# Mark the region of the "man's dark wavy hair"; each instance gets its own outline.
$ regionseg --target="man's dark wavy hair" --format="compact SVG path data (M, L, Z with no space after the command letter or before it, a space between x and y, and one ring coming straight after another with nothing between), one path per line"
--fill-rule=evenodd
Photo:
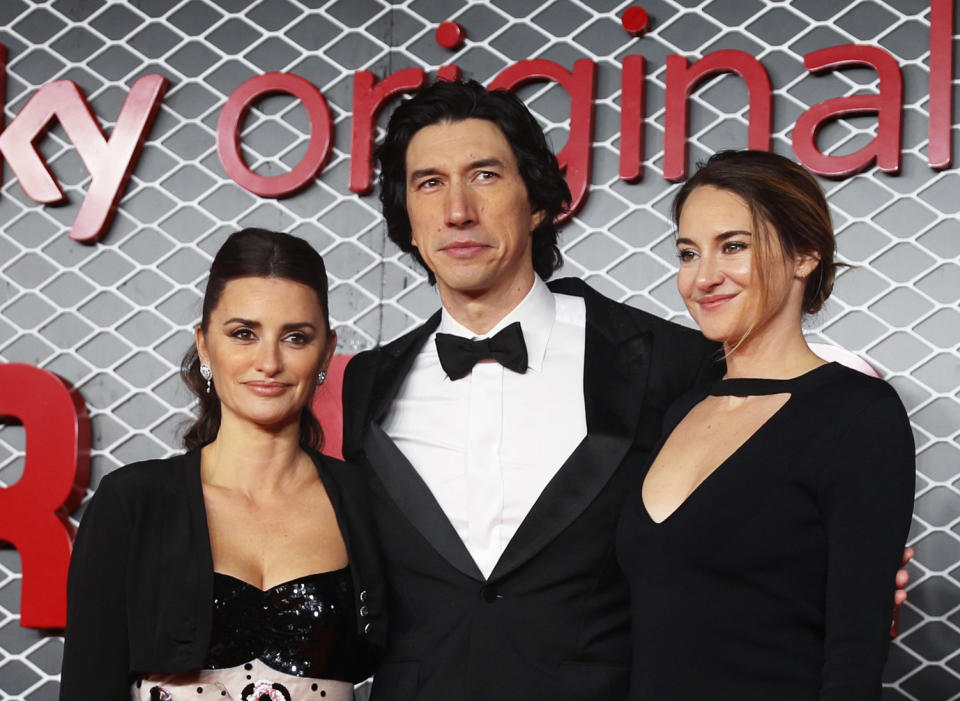
M501 130L514 153L533 211L544 213L543 221L532 233L532 254L534 270L545 281L563 263L557 243L556 218L565 211L571 199L570 191L560 171L556 157L547 144L543 131L522 101L510 92L503 90L489 91L476 81L438 81L397 107L390 118L385 139L375 152L380 166L379 193L389 238L402 250L413 255L428 272L429 283L434 284L435 278L412 243L412 231L406 207L406 152L411 139L421 129L438 123L482 119L493 123Z

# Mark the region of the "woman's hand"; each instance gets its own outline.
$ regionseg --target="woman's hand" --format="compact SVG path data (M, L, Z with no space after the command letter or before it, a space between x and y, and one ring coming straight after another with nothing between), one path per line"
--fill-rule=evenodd
M894 616L891 626L890 637L894 638L898 632L899 607L907 600L908 596L906 591L906 587L909 581L909 572L904 568L914 556L915 552L911 546L904 549L902 560L902 567L897 572L895 577L894 610Z

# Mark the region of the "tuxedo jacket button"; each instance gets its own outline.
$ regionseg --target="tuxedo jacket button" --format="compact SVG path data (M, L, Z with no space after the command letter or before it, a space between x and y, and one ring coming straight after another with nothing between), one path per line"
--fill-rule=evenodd
M364 605L365 606L361 606L359 610L359 614L361 617L365 617L369 615L369 611L368 607Z
M364 626L363 633L366 635L370 634L370 633L372 629L372 623L368 623Z
M488 584L483 587L481 591L481 596L484 601L488 603L493 603L500 597L498 590L495 584Z
M362 590L359 594L359 598L360 602L366 602L368 597L368 594L366 590Z

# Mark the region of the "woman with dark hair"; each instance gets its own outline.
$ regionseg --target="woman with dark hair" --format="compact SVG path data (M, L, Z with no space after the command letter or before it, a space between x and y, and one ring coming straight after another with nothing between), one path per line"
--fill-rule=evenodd
M199 400L199 417L184 437L188 453L167 459L141 462L110 473L101 482L83 517L73 553L68 586L68 616L60 697L62 701L178 700L209 697L251 700L353 699L353 684L369 676L373 649L383 641L382 590L362 486L350 466L315 452L323 436L309 406L316 387L323 382L337 339L329 324L326 275L322 259L305 241L285 234L247 228L230 236L213 260L193 347L184 360L182 375Z
M892 610L894 577L911 519L914 484L914 447L909 422L898 396L887 383L816 357L802 337L802 315L816 312L830 294L834 279L834 240L827 203L815 178L790 160L764 151L725 152L714 155L678 192L673 206L680 266L677 285L689 311L707 338L723 343L726 377L680 398L666 415L662 445L637 489L627 498L618 530L618 557L631 585L634 650L630 699L844 700L879 699Z

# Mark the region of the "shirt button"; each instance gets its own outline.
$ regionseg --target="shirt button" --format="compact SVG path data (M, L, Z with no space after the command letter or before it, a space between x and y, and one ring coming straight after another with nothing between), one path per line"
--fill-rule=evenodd
M372 624L368 623L364 626L363 633L366 635L370 633L372 629Z
M368 597L368 594L366 590L362 590L359 594L359 600L362 602L366 602Z
M369 611L367 606L361 606L359 610L359 616L364 617L368 616L369 612Z

